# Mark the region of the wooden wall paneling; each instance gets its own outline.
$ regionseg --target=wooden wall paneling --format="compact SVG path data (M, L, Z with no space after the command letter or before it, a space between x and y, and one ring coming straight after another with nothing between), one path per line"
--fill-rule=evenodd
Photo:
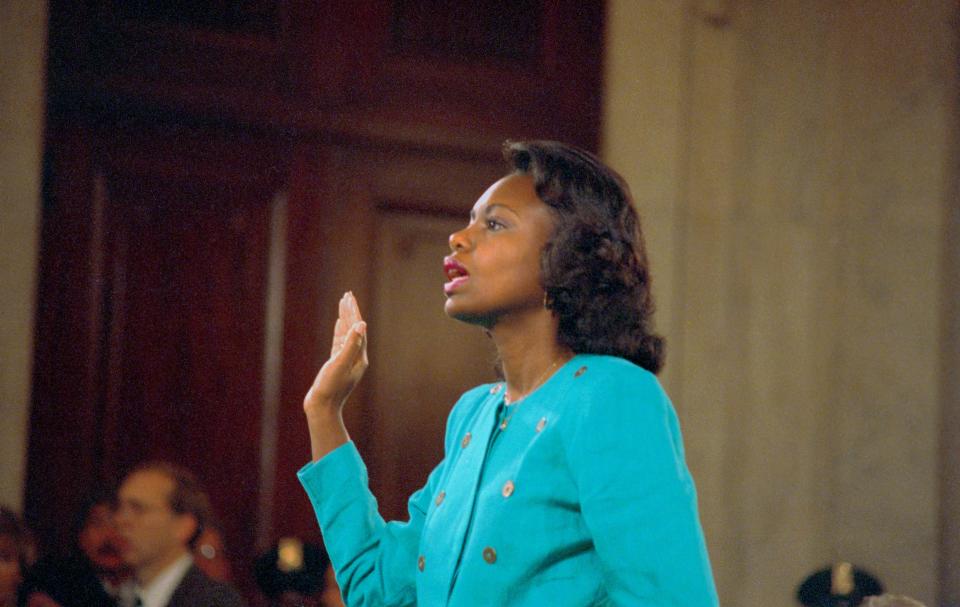
M603 2L513 2L508 10L502 3L490 1L462 5L419 0L392 3L391 22L392 36L371 97L373 108L400 124L416 124L442 132L445 128L463 130L476 136L493 135L500 138L558 138L593 150L597 147L602 76Z
M108 166L114 234L122 235L128 246L112 249L115 274L124 285L123 298L116 301L118 322L112 325L116 332L108 408L117 439L115 456L104 459L120 473L142 459L170 459L192 468L205 484L224 528L228 548L237 558L235 569L241 588L252 591L249 564L257 552L255 543L260 485L259 452L263 394L263 356L267 265L271 203L280 185L272 163L256 150L271 147L268 142L210 138L205 134L177 133L173 138L132 135L126 148L113 149Z
M36 339L25 495L25 516L44 549L58 549L69 545L69 522L79 505L84 490L101 481L96 468L99 420L102 414L98 397L102 379L98 368L102 353L102 305L100 284L103 278L103 264L99 255L103 236L103 213L92 193L90 134L88 128L61 128L49 137L45 181L36 320Z
M575 0L563 0L549 5L552 10L544 10L547 23L544 52L546 80L551 84L545 106L533 109L550 120L545 135L595 151L599 150L601 114L603 91L603 64L605 29L605 2L598 0L587 2Z
M277 447L274 489L273 519L270 523L272 537L294 536L313 541L319 540L319 530L307 497L296 477L296 472L311 459L310 443L302 406L303 399L319 367L328 355L339 295L346 286L338 276L336 260L350 255L338 248L343 243L337 237L351 222L352 209L346 204L340 204L333 175L337 169L336 156L330 148L313 141L301 141L293 148L289 184L281 381L280 386L280 407L277 418Z
M527 0L507 5L496 0L468 3L444 3L433 0L375 0L368 2L302 0L253 3L250 13L231 11L226 5L181 11L135 3L132 8L117 9L122 3L100 0L82 8L57 0L51 7L51 89L55 97L69 106L88 103L112 111L119 106L179 112L189 116L341 134L346 137L475 150L486 149L507 138L554 138L597 149L601 90L604 2L544 1Z
M318 105L327 108L355 105L363 93L378 88L375 78L386 42L388 25L384 0L368 0L360 3L350 0L291 0L286 3L287 19L284 40L284 61L289 71L288 90L300 109L309 112Z
M179 111L184 108L215 118L231 115L263 113L265 108L282 106L287 85L283 35L286 15L280 3L268 1L237 3L155 3L102 0L86 3L52 0L50 10L50 88L55 96L67 98L72 105L92 101L109 105L118 101Z
M86 375L82 402L76 402L73 377L61 377L54 371L63 365L64 354L57 350L37 365L35 415L31 428L37 438L31 448L28 499L37 520L49 521L62 545L78 498L97 481L115 483L132 465L147 459L168 459L194 470L206 486L223 527L240 587L252 593L249 565L256 553L262 400L265 299L270 210L275 194L282 186L284 166L277 141L244 135L189 131L183 128L147 128L141 125L129 130L116 126L83 130L85 145L57 145L58 152L78 170L56 170L48 224L57 237L46 240L42 256L65 267L96 268L95 278L67 273L48 278L40 294L40 302L58 301L57 290L85 286L91 294L75 305L84 316L98 319L87 340L95 351L85 353ZM58 341L55 332L85 326L61 311L52 329L43 324L37 340L49 353ZM62 446L48 439L64 433L57 424L84 430L70 456L72 466L59 461ZM99 225L100 238L80 251L68 246L79 225ZM51 488L43 470L73 471L70 479ZM61 506L49 506L45 490L71 495ZM48 411L61 411L62 418L51 418ZM61 222L56 212L71 214Z

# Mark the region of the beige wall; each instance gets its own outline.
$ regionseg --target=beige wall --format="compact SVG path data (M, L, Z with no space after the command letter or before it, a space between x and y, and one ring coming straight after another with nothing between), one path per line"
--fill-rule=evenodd
M0 503L18 509L22 506L22 496L33 339L33 311L38 247L43 108L43 77L46 28L46 2L27 0L0 1L0 421Z
M959 293L944 257L951 234L956 235L954 145L954 5L948 0L914 3L820 0L610 1L606 118L603 154L626 175L641 206L654 265L660 324L670 347L665 381L682 417L690 464L698 480L702 516L724 606L794 605L792 593L802 577L833 560L849 560L876 573L891 589L934 603L940 598L958 600L956 582L938 583L939 566L955 556L959 539L940 538L940 517L956 529L958 499L941 490L945 472L957 462L939 443L957 445L956 430L941 430L941 420L957 419L956 383L944 381L957 361L943 323L957 320L943 300Z

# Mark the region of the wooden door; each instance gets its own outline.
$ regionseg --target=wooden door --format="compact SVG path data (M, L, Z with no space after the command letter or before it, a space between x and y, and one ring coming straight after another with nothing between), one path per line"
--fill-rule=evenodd
M233 554L243 557L235 566L241 587L250 588L248 560L255 550L260 490L260 450L266 361L264 355L271 220L281 186L269 141L218 139L217 133L157 129L129 131L121 128L63 128L51 162L49 203L45 215L35 391L30 448L27 509L48 549L69 545L70 519L85 493L96 485L114 486L132 466L145 460L169 460L194 470L207 488Z

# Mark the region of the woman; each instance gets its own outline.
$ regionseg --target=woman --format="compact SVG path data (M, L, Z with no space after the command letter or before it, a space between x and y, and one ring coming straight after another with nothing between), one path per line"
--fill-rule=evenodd
M645 253L638 220L624 181L591 154L553 142L510 143L505 151L513 172L492 185L475 204L466 227L450 236L451 255L444 261L447 316L485 329L497 346L504 380L464 393L449 415L443 460L409 501L410 521L384 523L367 487L366 470L342 423L341 407L367 366L366 327L351 293L342 298L330 358L322 368L304 400L314 460L298 473L315 509L347 605L681 605L688 607L718 604L697 512L695 489L686 465L676 415L655 376L663 361L662 340L651 332L652 301Z

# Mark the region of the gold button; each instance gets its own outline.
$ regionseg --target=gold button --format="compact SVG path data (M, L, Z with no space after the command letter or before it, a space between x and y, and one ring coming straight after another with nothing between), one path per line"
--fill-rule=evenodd
M483 549L483 559L489 564L494 564L497 559L497 555L495 550L491 547L487 547Z
M574 376L577 377L581 376L585 371L586 373L587 368L586 366L582 366L575 372Z
M420 572L424 571L425 567L425 558L422 554L418 558L417 563L417 567Z
M509 480L503 485L502 492L503 497L507 498L511 496L514 491L515 487L513 481Z
M469 444L471 440L471 433L467 432L463 438L461 442L461 446L462 448L466 448Z
M536 426L536 431L541 433L547 424L547 419L544 417L539 420L539 421Z
M502 388L502 384L497 384L490 389L490 394L496 394L500 392Z
M445 498L445 491L441 490L437 495L435 499L435 505L439 507L444 500Z
M502 430L504 430L508 427L509 418L504 418L499 427L501 431Z

